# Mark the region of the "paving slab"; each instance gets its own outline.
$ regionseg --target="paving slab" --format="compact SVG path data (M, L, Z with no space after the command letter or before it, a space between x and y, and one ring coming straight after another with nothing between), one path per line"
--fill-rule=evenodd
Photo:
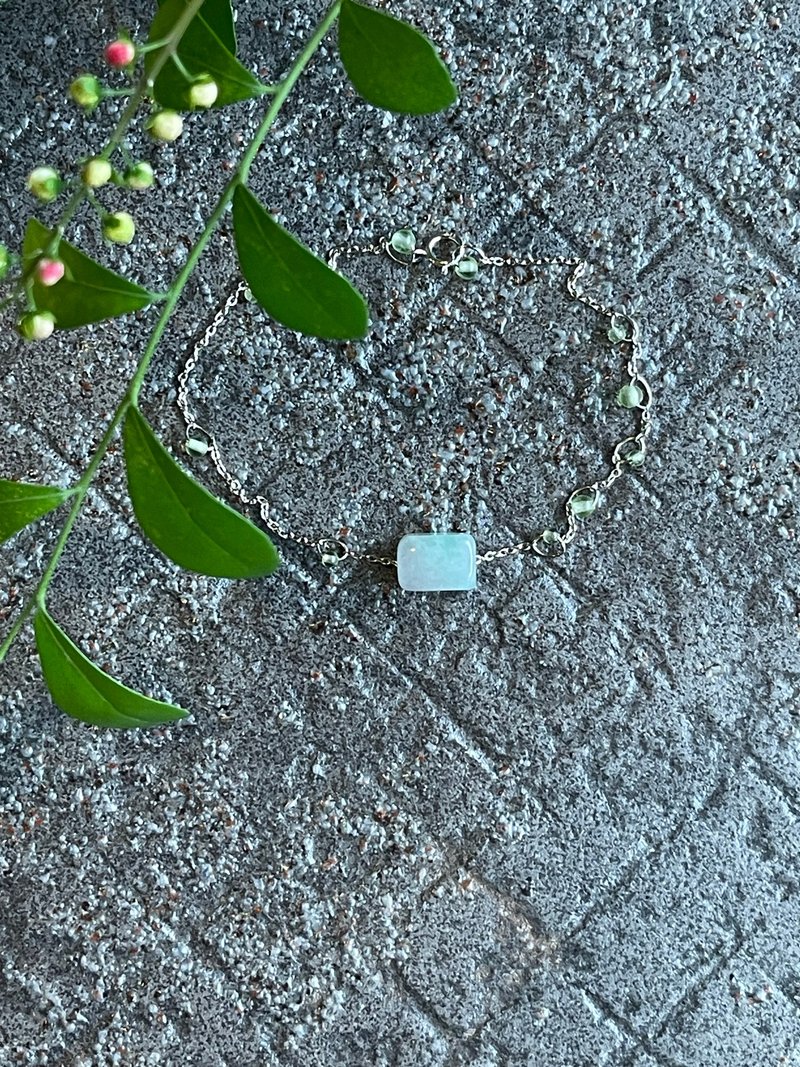
M460 87L460 102L441 116L388 116L355 97L329 40L295 90L251 172L253 192L318 252L411 225L421 234L453 230L489 252L587 257L587 291L642 318L645 371L657 395L648 463L618 481L562 559L512 558L481 566L473 595L406 594L381 567L323 568L313 555L289 544L274 578L245 584L183 573L143 540L131 513L119 446L103 464L50 590L51 613L96 662L124 682L192 709L185 723L144 733L108 733L65 718L46 696L29 627L0 668L0 1067L333 1067L743 1067L800 1064L798 924L800 637L797 121L800 9L792 5L686 0L651 3L398 0L389 7L433 36ZM250 304L232 311L197 369L193 398L239 478L296 529L339 532L384 555L410 530L465 528L487 547L520 540L557 519L568 491L600 472L628 417L613 403L618 368L589 311L567 300L558 270L518 287L486 270L471 287L439 272L353 258L341 264L370 298L371 332L362 344L326 345L282 331ZM109 7L6 0L0 7L0 240L18 245L28 216L51 217L23 189L31 166L47 161L62 169L102 145L121 100L83 117L65 95L71 77L99 66L103 42L118 24L141 36L153 15L150 2L124 0ZM148 310L31 346L3 325L0 476L68 484L84 467L148 339L155 317ZM155 147L137 130L130 150L152 160L159 180L147 195L103 189L105 206L134 210L139 234L130 247L105 248L91 210L81 209L68 238L116 270L158 290L180 269L263 110L259 102L189 118L180 141ZM142 391L142 408L168 446L181 453L175 375L239 277L228 216L177 306ZM265 80L284 73L323 10L317 2L237 4L240 55ZM53 517L4 545L0 557L0 640L34 587L59 529ZM192 470L215 493L225 491L206 460Z

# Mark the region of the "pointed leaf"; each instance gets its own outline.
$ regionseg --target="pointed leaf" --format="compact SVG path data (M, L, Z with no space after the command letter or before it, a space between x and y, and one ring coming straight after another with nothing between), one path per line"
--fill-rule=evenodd
M54 285L47 287L34 280L32 292L38 309L52 311L58 329L71 329L138 310L158 299L158 295L131 282L96 262L62 238L59 245L58 257L64 262L66 270L64 277ZM28 220L23 243L23 262L25 269L43 253L54 233L33 217Z
M351 0L343 0L339 20L339 51L345 70L358 93L374 106L393 111L415 114L424 114L442 110L456 101L458 94L448 71L429 39L410 25L383 12Z
M368 309L363 296L345 277L332 269L272 218L247 188L241 185L236 188L233 199L233 221L238 256L242 272L256 300L277 321L290 328L309 335L330 339L350 339L365 336L368 322Z
M34 630L44 678L54 702L67 714L84 722L99 726L125 728L143 727L180 720L186 716L186 710L147 697L117 682L92 663L55 623L45 609L41 608L34 619Z
M237 48L233 15L230 0L206 0L202 8L202 17L217 36L228 51L235 55ZM158 0L159 7L163 7L166 0Z
M28 483L0 479L0 543L4 542L28 525L34 522L72 496L73 490Z
M235 58L234 49L229 48L231 35L218 0L207 0L186 29L177 48L177 55L191 75L210 74L217 83L219 93L213 106L217 107L262 95L267 88ZM155 100L163 107L180 110L189 108L188 90L189 84L178 66L170 59L156 77L153 92ZM186 8L187 0L165 0L151 24L148 40L155 41L166 37ZM161 49L156 49L145 54L145 70L149 73Z
M155 436L150 426L136 408L131 408L126 418L124 430L124 444L129 490L136 516L145 534L173 561L186 569L217 577L240 578L259 577L271 574L279 564L278 555L270 539L248 519L216 498L184 472Z

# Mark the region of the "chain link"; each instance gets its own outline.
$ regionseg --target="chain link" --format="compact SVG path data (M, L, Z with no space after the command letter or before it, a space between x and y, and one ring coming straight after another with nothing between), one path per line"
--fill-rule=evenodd
M482 563L530 553L549 558L560 555L578 534L581 517L593 513L603 494L629 467L638 467L646 456L646 440L652 429L653 392L641 371L641 337L639 321L604 304L576 285L589 267L585 260L567 256L487 255L482 249L447 233L436 234L426 245L416 245L408 251L399 251L391 237L367 244L346 244L330 250L327 260L334 270L341 258L358 255L388 255L397 263L410 264L425 258L444 271L455 270L462 261L472 258L481 266L513 268L571 268L565 284L568 295L608 320L609 342L624 353L627 379L622 385L634 389L633 399L641 395L641 401L631 405L639 415L636 432L616 443L607 473L593 483L573 489L564 503L564 529L542 530L528 539L486 550L476 557ZM260 495L250 496L225 464L214 435L197 422L189 400L190 382L203 350L208 347L228 313L249 290L243 279L229 294L190 353L177 380L177 403L186 426L187 450L199 455L207 454L230 493L246 506L257 506L264 525L278 537L315 550L325 564L332 565L347 559L394 568L398 565L393 557L358 551L340 539L324 535L310 535L285 527L272 518L269 500ZM454 249L449 255L442 254L447 248Z

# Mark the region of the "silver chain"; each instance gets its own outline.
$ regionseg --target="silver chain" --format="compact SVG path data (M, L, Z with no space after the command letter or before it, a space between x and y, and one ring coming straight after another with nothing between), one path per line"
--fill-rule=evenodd
M525 540L484 551L476 557L482 563L526 553L547 557L560 556L577 535L581 519L593 513L603 494L628 467L640 467L646 456L646 440L652 428L653 393L641 370L641 334L638 319L606 306L576 286L589 264L580 258L503 255L488 256L480 247L462 241L448 233L437 234L425 244L419 246L410 230L401 230L376 243L339 246L328 254L328 263L335 269L340 258L356 255L388 255L397 262L407 264L425 258L444 271L454 271L463 278L473 277L482 267L531 268L552 267L571 268L565 284L570 296L608 320L608 341L624 355L626 376L618 394L619 401L637 413L636 431L615 444L606 474L591 483L574 488L564 502L564 527L561 531L545 529ZM257 507L265 526L278 537L314 549L329 566L347 558L396 568L395 558L358 551L340 539L331 536L309 535L285 527L272 518L270 502L262 495L251 496L225 465L215 436L198 423L190 408L189 391L191 379L201 354L214 337L227 314L250 290L242 279L220 307L188 357L178 378L177 403L186 426L186 451L193 455L208 455L231 494L247 507Z

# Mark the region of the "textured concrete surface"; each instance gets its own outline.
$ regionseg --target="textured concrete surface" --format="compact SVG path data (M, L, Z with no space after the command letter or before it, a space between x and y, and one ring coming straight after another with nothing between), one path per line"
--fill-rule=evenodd
M106 462L50 593L51 612L92 657L125 681L194 709L180 727L122 736L86 728L57 713L45 696L29 630L2 667L0 730L0 1064L473 1067L797 1067L800 1063L800 811L797 504L800 481L798 122L800 7L733 1L643 3L395 2L440 42L463 96L444 117L387 117L353 98L328 46L296 92L252 173L254 191L317 249L410 223L423 232L451 226L493 251L579 252L593 261L592 291L643 316L647 371L657 391L654 448L646 468L623 481L563 560L484 566L475 595L404 595L384 573L362 567L333 576L291 547L274 579L242 585L181 574L142 540L130 515L118 450ZM487 276L469 290L434 273L352 262L373 306L373 331L364 345L332 346L290 338L249 306L236 311L201 367L199 406L249 487L268 489L278 514L305 530L351 527L353 539L385 551L423 524L471 529L484 548L548 523L567 490L597 470L625 419L609 401L610 367L591 317L566 302L556 280L514 291ZM17 241L32 206L21 187L34 162L65 166L103 141L108 109L85 122L63 98L67 79L96 62L107 27L144 28L150 4L89 5L7 1L0 10L0 233ZM1 474L67 482L80 470L153 325L147 313L35 346L4 340ZM209 118L191 117L183 140L159 149L133 141L157 166L159 188L134 200L140 236L128 249L103 250L88 211L70 236L117 268L159 288L181 264L260 109L249 104ZM180 447L173 386L180 359L236 278L228 225L188 289L149 377L144 407L167 441ZM267 78L286 70L321 5L240 4L241 54ZM58 524L48 521L3 547L0 616L7 627L39 573ZM114 190L103 201L129 207L133 198ZM202 461L196 473L220 490Z

